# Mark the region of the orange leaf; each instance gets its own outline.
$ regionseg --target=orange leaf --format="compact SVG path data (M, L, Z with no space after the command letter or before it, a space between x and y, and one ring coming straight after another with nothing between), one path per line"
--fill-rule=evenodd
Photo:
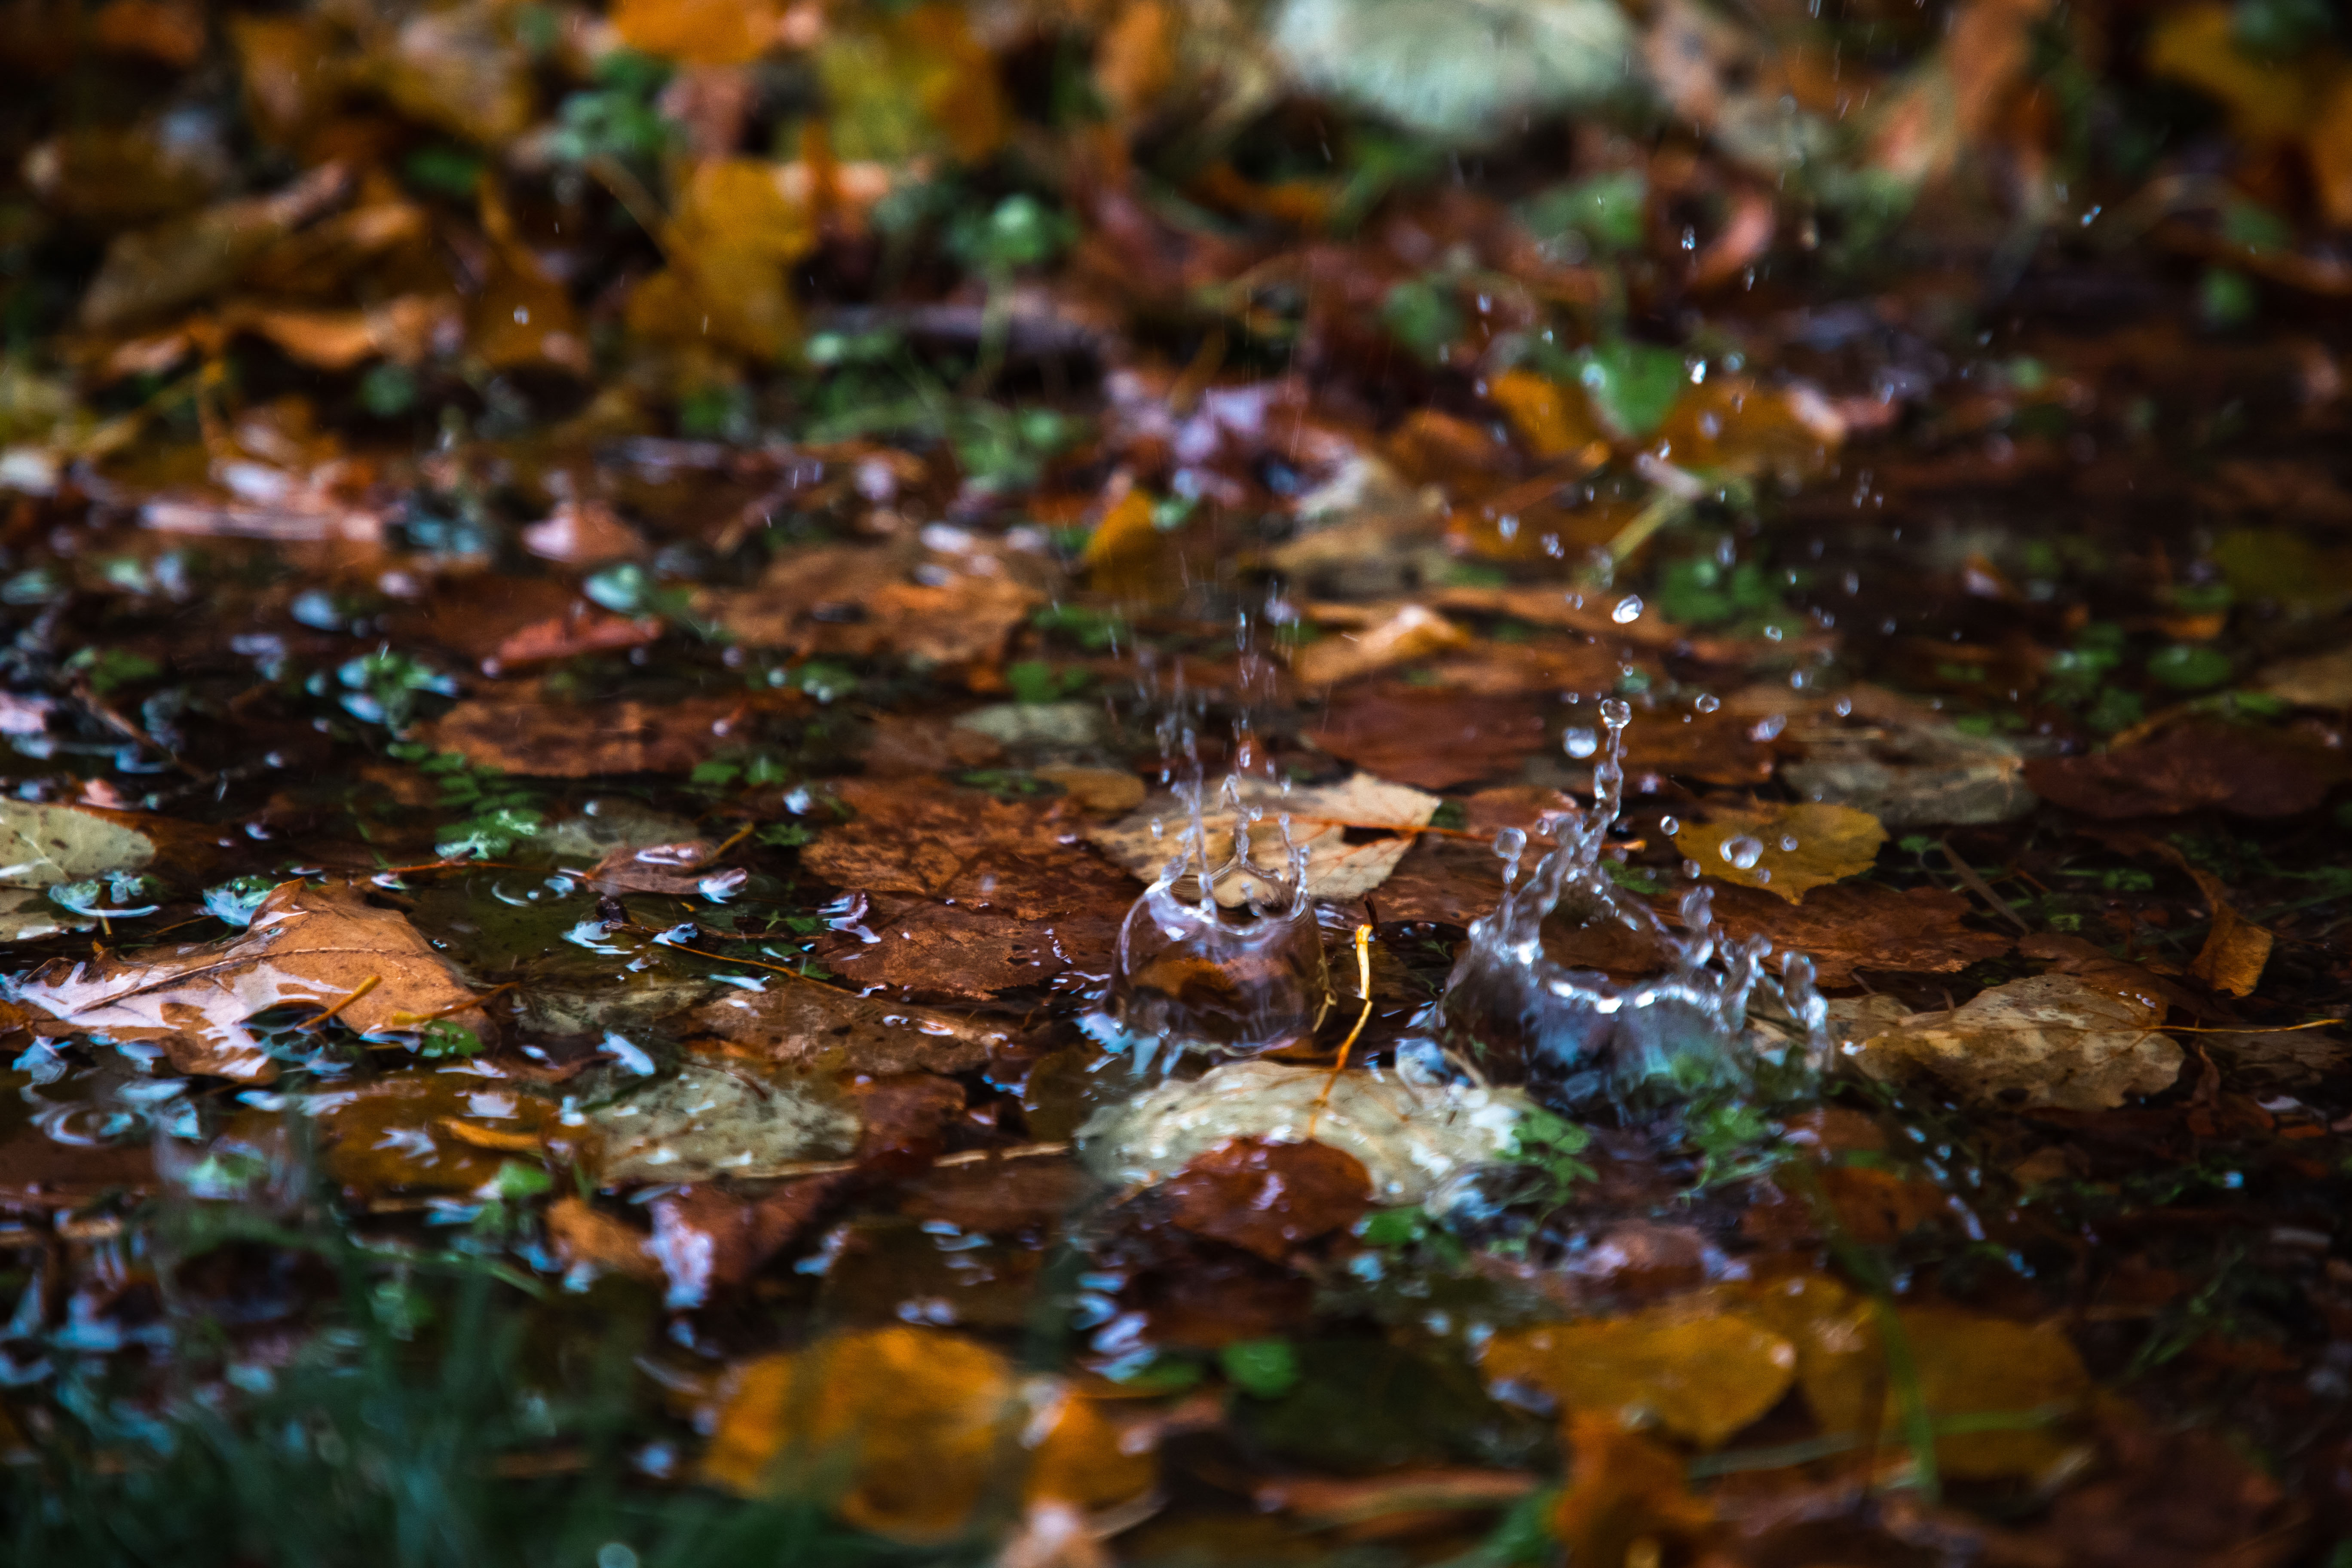
M1554 1532L1567 1549L1568 1561L1580 1568L1625 1568L1637 1560L1657 1563L1664 1542L1687 1542L1706 1532L1714 1518L1708 1503L1688 1492L1681 1459L1671 1449L1625 1430L1612 1416L1576 1411L1565 1421L1564 1436L1572 1455L1570 1479L1554 1515Z

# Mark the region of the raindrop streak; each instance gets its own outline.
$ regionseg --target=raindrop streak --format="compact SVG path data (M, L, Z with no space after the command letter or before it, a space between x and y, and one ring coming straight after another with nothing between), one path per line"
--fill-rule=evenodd
M1499 1067L1516 1060L1534 1087L1558 1106L1581 1110L1752 1081L1756 1066L1769 1054L1817 1070L1827 1057L1826 1008L1814 988L1811 960L1790 954L1777 983L1762 968L1770 945L1761 938L1728 941L1713 927L1709 889L1695 884L1681 897L1681 932L1673 931L1647 905L1624 896L1603 865L1602 851L1622 804L1623 731L1631 717L1628 704L1613 699L1600 705L1609 741L1594 773L1594 806L1546 815L1540 828L1556 845L1522 884L1516 878L1523 840L1496 847L1507 861L1507 890L1494 911L1474 923L1441 999L1416 1022L1424 1034L1401 1048L1439 1068L1447 1048ZM1563 906L1584 924L1612 922L1654 935L1675 958L1663 979L1620 984L1599 972L1564 968L1543 952L1544 920ZM1797 1034L1793 1041L1750 1027L1748 1005L1758 992L1782 1008ZM1763 847L1748 838L1725 847L1734 864L1752 865Z

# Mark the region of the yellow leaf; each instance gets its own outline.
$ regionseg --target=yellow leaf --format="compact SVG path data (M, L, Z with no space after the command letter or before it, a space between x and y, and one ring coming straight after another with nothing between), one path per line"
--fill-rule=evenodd
M1547 460L1567 457L1606 438L1580 388L1563 385L1529 371L1510 370L1490 379L1487 395L1501 410L1516 433L1536 457Z
M940 153L967 163L985 158L1002 144L1009 130L1009 116L999 85L994 59L970 32L961 7L929 3L893 16L866 15L837 25L817 55L816 68L833 110L832 138L840 158L895 163Z
M805 204L786 192L781 165L756 159L721 159L703 163L690 174L664 237L671 266L639 286L627 306L628 325L640 333L687 341L706 341L763 359L779 358L798 342L798 315L786 286L786 268L814 249L817 229Z
M2340 72L2326 90L2308 128L2305 145L2319 203L2328 222L2337 227L2352 227L2352 68Z
M1685 825L1675 842L1709 876L1742 886L1765 889L1796 904L1806 891L1868 870L1886 836L1879 821L1868 813L1842 805L1799 803L1751 808L1716 808L1711 823Z
M1129 489L1108 507L1089 536L1079 559L1091 587L1123 599L1149 599L1168 584L1163 568L1170 552L1169 536L1155 526L1151 497L1142 489Z
M798 1352L761 1357L731 1372L702 1469L712 1483L746 1495L772 1495L820 1476L840 1488L834 1506L852 1524L909 1542L935 1542L959 1534L997 1483L1010 1490L1024 1468L1024 1495L1094 1509L1130 1499L1151 1486L1154 1468L1149 1455L1125 1453L1116 1430L1093 1405L1055 1384L1020 1384L1004 1357L984 1345L958 1334L899 1326L840 1335Z
M1711 1448L1759 1417L1786 1394L1796 1375L1797 1353L1790 1342L1749 1316L1696 1302L1682 1301L1624 1318L1590 1320L1504 1331L1489 1342L1481 1367L1490 1382L1519 1382L1538 1388L1577 1412L1649 1417L1675 1435Z
M1681 1458L1669 1448L1626 1430L1612 1417L1579 1410L1564 1422L1564 1440L1571 1455L1571 1482L1561 1497L1553 1517L1554 1533L1567 1549L1568 1561L1580 1568L1628 1568L1636 1562L1658 1563L1665 1541L1687 1541L1707 1531L1714 1516L1705 1500L1689 1494Z
M373 62L375 79L387 98L406 114L488 147L512 141L530 126L536 113L536 97L530 58L506 33L497 11L488 4L417 12L392 36L389 47Z
M759 0L617 0L610 16L614 33L628 48L695 65L746 64L760 56L777 37L779 13Z
M2227 995L2244 997L2255 991L2274 942L2273 933L2243 917L2227 901L2225 885L2210 874L2189 866L2189 873L2198 883L2213 915L2208 937L2190 966L2191 975Z
M1920 1306L1897 1310L1916 1373L1920 1398L1930 1419L1943 1426L1981 1422L2002 1429L1942 1433L1936 1441L1937 1468L1962 1480L2039 1476L2067 1458L2072 1448L2059 1418L2080 1408L2091 1392L2090 1375L2063 1329L2053 1323L2024 1323L1943 1306ZM1801 1366L1801 1387L1824 1433L1866 1434L1877 1428L1882 1445L1901 1442L1901 1403L1887 1384L1888 1364L1876 1315L1858 1302L1824 1321Z
M1094 64L1095 83L1103 100L1121 115L1133 116L1140 112L1168 86L1175 71L1175 23L1164 0L1130 0L1098 42Z
M2249 59L2234 47L2232 7L2214 0L2166 12L2150 26L2146 58L2150 74L2179 80L2220 101L2227 110L2237 135L2256 143L2298 139L2314 120L2317 84L2310 68Z

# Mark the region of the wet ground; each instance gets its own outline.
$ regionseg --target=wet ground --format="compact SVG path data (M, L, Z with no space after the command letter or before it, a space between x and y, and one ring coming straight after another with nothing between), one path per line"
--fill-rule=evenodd
M825 35L1002 83L923 102L962 172L828 152L659 161L614 142L450 173L448 83L245 107L281 175L166 212L106 213L57 105L27 121L10 300L31 337L0 366L6 1089L0 1113L0 1434L18 1561L152 1563L2333 1563L2352 1510L2352 1267L2343 1243L2352 940L2352 525L2337 268L2301 206L2243 171L2226 199L2179 171L2022 231L1926 199L1878 256L1856 205L1777 197L1725 142L1597 128L1476 157L1408 157L1358 127L1335 174L1297 174L1320 121L1264 103L1218 162L1112 115L1158 183L1097 149L1040 173L1050 28L982 46L932 6ZM720 67L582 66L553 46L530 67L556 126L704 125ZM73 79L231 101L188 62L116 42ZM245 92L278 79L267 49L297 13L235 30ZM358 29L352 59L429 58Z

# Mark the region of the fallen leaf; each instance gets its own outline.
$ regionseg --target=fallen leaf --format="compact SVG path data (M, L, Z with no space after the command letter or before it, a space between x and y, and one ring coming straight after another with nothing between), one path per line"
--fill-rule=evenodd
M2200 887L2212 916L2208 936L2189 967L2191 975L2226 995L2241 997L2252 994L2257 987L2275 942L2272 931L2242 917L2226 897L2227 890L2221 879L2184 861L2184 868Z
M2025 1323L1947 1306L1919 1305L1896 1310L1916 1373L1918 1397L1930 1419L1941 1424L2003 1415L2020 1423L2015 1429L1939 1434L1936 1441L1937 1466L1944 1476L1964 1479L2031 1478L2049 1473L2076 1449L2059 1422L2083 1407L2092 1392L2091 1376L2063 1328L2054 1322ZM1824 1432L1873 1436L1883 1451L1903 1445L1901 1398L1888 1385L1888 1364L1878 1313L1864 1301L1841 1306L1832 1300L1809 1326L1799 1384Z
M195 64L205 50L207 29L205 13L198 5L169 0L108 0L95 16L94 33L100 45L108 49L144 55L172 68L184 69Z
M748 1180L790 1173L795 1165L843 1157L855 1148L861 1124L853 1104L826 1079L812 1075L771 1072L725 1059L696 1057L681 1064L677 1071L590 1113L591 1156L600 1181L608 1186L631 1182L695 1183L723 1175Z
M2319 805L2343 769L2336 759L2264 730L2190 722L2169 727L2156 737L2128 748L2084 756L2028 761L2026 782L2045 799L2066 809L2102 819L2176 815L2210 805L2250 818L2296 816Z
M932 2L900 10L833 19L814 65L834 111L830 128L835 150L842 159L895 163L941 153L967 163L984 159L1003 142L1012 127L993 57L972 37L962 8Z
M691 65L744 65L757 58L776 40L781 16L773 6L754 0L616 0L609 17L615 36L631 49Z
M570 1132L561 1124L559 1105L512 1081L486 1076L470 1067L396 1073L313 1094L309 1100L330 1174L351 1194L364 1197L402 1191L474 1192L495 1181L509 1161L540 1161L549 1140Z
M1238 1136L1201 1153L1159 1189L1170 1205L1174 1223L1195 1234L1234 1245L1271 1262L1280 1263L1299 1247L1352 1225L1369 1205L1370 1183L1363 1164L1345 1151L1317 1142L1276 1142Z
M2097 989L2073 975L2052 973L2011 982L1989 989L1956 1009L1916 1014L1864 1043L1855 1058L1864 1070L1882 1079L1922 1074L1964 1102L2003 1110L2043 1106L2079 1110L2114 1109L2131 1096L2160 1093L2177 1079L2183 1058L2179 1046L2155 1028L2164 1013L2139 998Z
M1350 902L1380 886L1412 843L1412 834L1402 830L1361 843L1349 842L1349 829L1405 830L1425 826L1440 803L1436 797L1359 773L1339 784L1282 789L1261 779L1244 780L1238 789L1243 808L1262 810L1265 817L1251 829L1252 864L1286 878L1277 817L1287 814L1294 839L1307 850L1307 890L1314 897L1334 902ZM1126 819L1087 831L1088 839L1143 880L1155 880L1175 854L1191 817L1174 795L1158 795ZM1203 814L1205 838L1202 859L1211 868L1221 866L1232 856L1237 815L1220 802ZM1221 881L1214 889L1220 902L1238 907L1248 895L1238 878Z
M1125 907L1132 893L1117 873L1088 854L1061 841L1070 830L1052 818L1047 803L1002 801L981 791L918 780L844 780L837 797L856 814L850 821L830 828L802 852L802 865L815 876L872 894L912 894L1035 921L1097 907Z
M707 591L698 601L739 640L749 647L862 658L896 654L921 666L992 667L1001 659L1006 640L1044 598L1001 569L983 573L942 565L924 582L908 581L902 558L887 550L860 546L823 546L778 557L754 589Z
M362 310L310 310L278 309L233 303L220 312L224 329L250 331L269 341L296 362L323 370L347 371L377 357L413 366L435 353L455 350L462 340L462 321L455 300L415 293Z
M96 921L70 913L46 897L47 888L113 874L137 872L153 860L157 847L150 837L108 816L65 805L40 805L10 799L0 800L0 941L31 941L69 931L91 930Z
M1580 454L1597 441L1605 443L1608 436L1593 415L1580 387L1560 384L1526 370L1510 370L1490 379L1487 395L1504 413L1514 430L1533 456L1548 461Z
M572 565L586 565L642 555L647 548L642 536L609 507L595 501L566 500L560 502L544 520L523 528L520 536L526 550L540 558Z
M1538 1390L1572 1410L1607 1416L1621 1425L1654 1424L1703 1447L1716 1447L1775 1405L1796 1381L1797 1353L1790 1342L1744 1314L1702 1303L1673 1302L1628 1317L1590 1320L1502 1331L1487 1342L1479 1363L1488 1382L1522 1384Z
M1540 699L1515 696L1486 696L1384 683L1339 693L1330 700L1321 723L1307 733L1318 747L1382 777L1425 788L1441 788L1509 774L1552 743L1553 717Z
M1509 775L1552 742L1552 718L1538 700L1515 696L1488 696L1381 683L1333 696L1321 722L1307 734L1322 749L1379 776L1433 790Z
M1806 955L1815 963L1818 982L1832 988L1853 984L1855 972L1952 973L2008 952L2012 944L2010 936L1965 925L1974 908L1963 895L1929 887L1899 890L1869 881L1851 881L1813 888L1793 905L1775 896L1779 889L1718 889L1713 903L1714 916L1727 934L1739 941L1762 934L1781 952Z
M695 166L663 235L670 267L639 283L628 300L627 318L632 331L709 345L723 344L761 360L773 360L793 349L800 335L798 313L786 285L785 270L815 247L817 226L806 205L785 188L782 165L758 159L721 157Z
M1003 1028L900 1004L885 1004L809 979L773 974L761 976L757 989L730 988L672 1021L688 1039L722 1044L737 1055L773 1068L803 1067L882 1075L917 1072L954 1073L979 1068L1010 1037Z
M529 776L585 778L609 773L683 773L729 746L741 746L752 737L752 705L740 698L688 698L663 703L628 700L570 706L528 689L461 700L442 716L420 728L420 738L437 750L458 753L478 766Z
M1067 887L1054 896L1069 900L1056 914L1029 918L997 908L977 909L961 902L887 897L877 900L863 923L871 942L854 930L832 934L819 941L813 955L860 985L888 985L926 999L986 1002L1016 988L1042 986L1070 972L1098 975L1109 973L1120 924L1132 902L1132 888L1123 883L1107 898L1096 886L1105 868L1090 864L1075 898Z
M550 1205L541 1218L551 1249L569 1271L609 1272L650 1284L665 1278L661 1265L650 1250L649 1234L593 1206L585 1198L567 1194Z
M563 660L592 653L622 651L658 642L667 627L658 618L622 616L575 601L562 616L528 625L504 637L484 662L486 673L499 675L521 668Z
M508 34L504 8L482 0L415 12L392 33L388 47L369 63L376 83L395 106L413 117L485 146L496 147L511 140L530 126L536 110L533 72L527 54Z
M676 1311L705 1305L713 1291L743 1284L778 1254L812 1230L854 1178L845 1172L803 1178L751 1196L707 1184L682 1187L652 1201L653 1235L638 1242L667 1280L666 1306Z
M2273 664L2261 671L2254 689L2298 706L2326 710L2352 709L2352 647Z
M1130 771L1055 763L1044 764L1034 770L1035 778L1062 789L1066 795L1088 813L1098 816L1115 816L1130 811L1141 804L1146 793L1142 780Z
M1663 1560L1663 1542L1687 1547L1702 1539L1713 1525L1713 1511L1706 1501L1689 1493L1683 1459L1669 1448L1627 1429L1611 1415L1575 1409L1563 1423L1571 1479L1551 1514L1552 1532L1576 1563L1625 1568Z
M1467 634L1438 614L1410 603L1398 610L1392 617L1358 635L1329 637L1305 645L1291 657L1292 672L1300 682L1313 687L1332 685L1466 647L1473 641Z
M326 1007L344 1001L372 978L377 983L336 1014L342 1026L372 1038L402 1038L436 1017L487 1036L489 1023L451 963L395 910L373 908L353 886L280 884L262 901L247 931L225 942L145 950L135 958L97 956L88 961L52 961L24 981L19 995L70 1026L118 1040L160 1043L179 1070L260 1081L275 1077L276 1068L246 1021L269 1008L299 1003Z
M709 1482L741 1494L772 1494L798 1489L808 1476L839 1477L835 1508L847 1522L897 1540L935 1545L960 1533L998 1484L1090 1509L1129 1500L1150 1487L1156 1470L1148 1448L1131 1451L1095 1406L1051 1379L1022 1381L1000 1352L961 1335L898 1325L837 1335L795 1353L769 1355L730 1370L701 1470ZM1008 1468L1006 1460L1025 1451L1025 1460Z
M116 331L195 302L234 280L242 268L286 234L342 199L349 184L343 169L331 164L310 172L276 195L231 200L162 225L119 235L111 242L80 303L79 320L91 331Z
M2014 747L1996 738L1967 735L1949 726L1895 723L1858 730L1812 726L1797 731L1806 755L1780 766L1781 780L1803 801L1849 806L1868 813L1888 827L1984 824L2011 820L2031 811L2037 799L2025 781L2025 761Z
M1857 875L1872 868L1887 836L1875 816L1850 806L1800 803L1753 807L1714 806L1708 823L1685 823L1675 840L1676 847L1712 878L1746 887L1763 889L1792 903L1800 903L1808 891Z
M1465 1171L1502 1161L1529 1100L1517 1088L1414 1087L1396 1079L1256 1060L1220 1065L1196 1081L1167 1081L1125 1105L1105 1107L1079 1129L1078 1139L1086 1161L1105 1180L1125 1184L1162 1182L1230 1138L1296 1142L1312 1140L1353 1156L1368 1173L1373 1201L1384 1205L1421 1204L1442 1208L1451 1196L1447 1184Z

